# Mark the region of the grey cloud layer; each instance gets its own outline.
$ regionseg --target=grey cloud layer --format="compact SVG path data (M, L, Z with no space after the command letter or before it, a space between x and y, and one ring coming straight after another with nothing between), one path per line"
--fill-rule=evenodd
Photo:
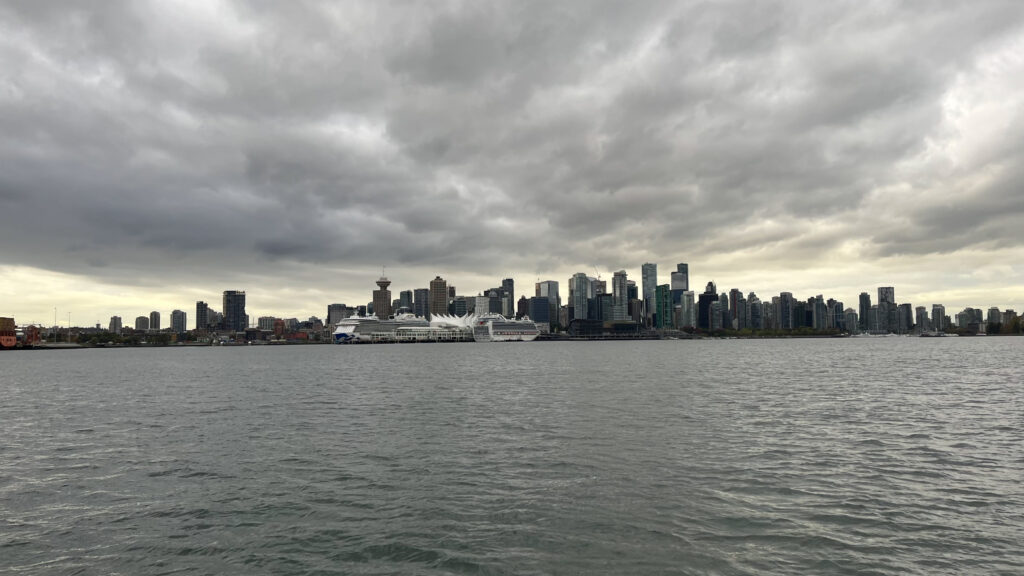
M1001 125L983 135L984 154L953 158L949 148L964 135L949 95L966 89L964 78L998 79L1024 69L1018 61L993 70L986 58L1021 46L1024 5L1010 1L959 3L645 3L640 7L614 3L207 3L178 7L157 3L7 3L0 18L0 262L127 278L179 261L184 275L207 276L264 261L354 267L407 262L487 272L603 263L608 268L631 267L642 261L762 249L810 259L853 237L865 240L868 255L941 253L964 247L1021 246L1021 97L1014 91ZM1003 89L1024 88L1010 79Z

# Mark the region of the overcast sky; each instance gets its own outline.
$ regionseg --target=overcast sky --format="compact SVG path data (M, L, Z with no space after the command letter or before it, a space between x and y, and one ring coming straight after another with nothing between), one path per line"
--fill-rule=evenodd
M1024 309L1024 1L949 2L481 2L68 2L31 0L0 3L0 313L33 322L86 324L181 308L193 319L196 299L219 309L223 289L247 290L249 315L324 316L327 303L366 304L384 265L395 295L440 275L468 295L515 277L518 294L531 293L538 278L565 282L572 273L625 269L639 284L641 263L657 262L663 284L678 261L690 263L691 288L700 292L707 281L768 297L786 289L802 300L820 293L855 307L857 293L895 285L897 302Z

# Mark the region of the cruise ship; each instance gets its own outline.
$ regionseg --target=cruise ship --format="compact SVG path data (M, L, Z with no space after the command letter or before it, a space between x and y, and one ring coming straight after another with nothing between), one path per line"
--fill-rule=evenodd
M374 315L364 316L354 316L343 319L335 324L333 335L335 343L347 343L359 341L384 341L393 340L400 328L430 327L430 323L421 317L410 314L399 314L392 318L381 320Z
M532 341L537 338L540 332L535 323L525 316L522 320L509 319L499 314L489 313L475 317L473 324L473 337L476 342Z
M420 316L404 313L388 319L379 319L374 315L349 317L338 322L333 333L334 342L338 344L355 343L433 342L456 341L472 341L471 330L463 324L453 324L435 319L429 322Z

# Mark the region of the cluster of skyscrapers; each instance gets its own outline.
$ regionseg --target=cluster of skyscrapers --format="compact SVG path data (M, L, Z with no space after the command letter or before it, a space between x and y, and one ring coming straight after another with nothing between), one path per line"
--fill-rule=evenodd
M819 295L803 300L786 291L763 301L753 292L744 293L737 288L719 292L714 282L708 282L700 294L690 289L689 264L680 262L669 274L669 283L659 284L658 267L653 262L641 265L641 286L629 279L626 270L613 272L610 284L598 274L577 273L568 279L568 299L563 303L558 280L536 281L532 296L521 295L516 301L515 280L505 277L499 285L472 296L460 295L442 276L436 276L427 287L400 291L397 298L392 298L389 278L379 277L370 303L352 307L339 303L329 304L325 323L314 317L307 322L264 316L252 324L246 312L246 292L233 290L223 291L221 312L210 308L205 301L196 302L195 330L210 332L242 332L252 329L279 334L300 329L323 330L350 316L374 314L382 319L406 312L429 320L432 316L498 313L508 317L528 317L543 327L575 333L626 333L646 330L723 331L785 331L893 333L942 332L953 327L963 330L985 331L985 327L1019 322L1015 311L990 308L986 316L980 309L967 308L950 318L940 303L927 307L896 302L894 286L878 287L875 301L868 292L860 293L857 310L839 301ZM135 318L135 331L157 332L162 330L159 311ZM171 332L185 334L187 313L175 309L171 314ZM115 316L110 319L109 331L121 333L122 318Z

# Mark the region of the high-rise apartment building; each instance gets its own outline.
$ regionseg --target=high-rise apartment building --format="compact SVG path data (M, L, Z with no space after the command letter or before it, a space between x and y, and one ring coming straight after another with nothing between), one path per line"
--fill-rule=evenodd
M149 331L149 316L138 316L135 320L135 330L140 331Z
M109 323L108 327L108 331L116 334L120 334L122 330L122 318L119 316L112 316Z
M435 315L444 315L448 313L448 302L449 296L447 282L438 275L429 283L429 312L432 318Z
M388 288L391 283L389 279L382 276L376 282L378 289L373 291L373 305L374 313L378 318L383 320L393 316L391 293Z
M248 318L245 307L246 293L242 291L229 290L223 292L223 326L225 330L237 332L244 331L248 326Z
M154 332L159 331L161 327L160 314L158 311L151 311L149 318L149 330Z
M671 288L669 284L664 284L656 286L655 293L655 326L659 329L667 329L672 328L673 310Z
M209 318L209 309L207 303L201 301L197 301L196 306L195 329L198 330L207 330L210 323Z
M187 316L184 311L176 309L171 312L171 327L173 332L177 334L184 334L187 329L186 324L187 320Z

